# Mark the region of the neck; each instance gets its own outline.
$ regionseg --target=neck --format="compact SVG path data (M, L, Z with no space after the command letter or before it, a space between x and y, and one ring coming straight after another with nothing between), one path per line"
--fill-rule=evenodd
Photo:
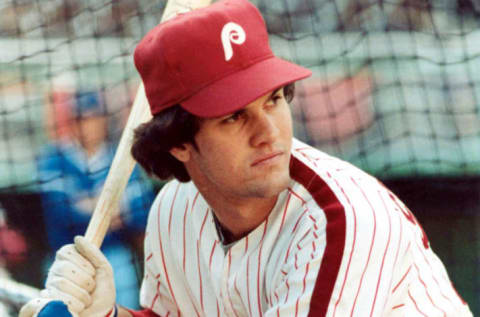
M278 196L263 198L235 198L219 197L217 193L209 194L211 193L203 191L199 188L202 195L212 209L220 225L226 244L239 240L247 235L256 228L267 218L274 207Z

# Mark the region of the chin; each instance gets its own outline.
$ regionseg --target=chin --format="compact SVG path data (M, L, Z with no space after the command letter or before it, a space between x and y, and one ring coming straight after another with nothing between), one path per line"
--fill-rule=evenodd
M258 181L259 183L251 187L253 191L257 197L262 198L268 198L276 196L282 192L282 191L286 190L290 182L290 178L289 173L282 173L282 175L275 174Z

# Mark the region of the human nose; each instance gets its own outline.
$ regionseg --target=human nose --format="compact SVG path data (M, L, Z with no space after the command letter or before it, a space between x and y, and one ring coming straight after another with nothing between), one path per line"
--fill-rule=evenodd
M279 134L279 130L274 119L270 114L263 113L256 116L256 120L252 121L253 125L251 128L253 132L251 141L253 146L255 147L267 144L271 144Z

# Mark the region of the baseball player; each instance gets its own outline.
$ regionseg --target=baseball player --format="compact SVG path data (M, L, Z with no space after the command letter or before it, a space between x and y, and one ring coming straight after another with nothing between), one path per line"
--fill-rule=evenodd
M80 236L60 250L50 272L42 297L31 301L21 311L20 317L41 316L156 316L472 316L468 306L455 291L442 263L433 252L422 229L406 206L377 180L349 164L319 151L295 139L292 134L292 121L288 103L293 98L295 81L308 77L310 71L276 57L271 51L264 22L257 9L246 0L223 0L203 9L183 14L151 30L139 44L135 52L135 63L144 83L153 119L137 129L132 154L146 171L162 179L175 178L163 187L152 206L146 230L145 249L145 268L140 297L143 311L133 311L116 305L111 266L97 248Z

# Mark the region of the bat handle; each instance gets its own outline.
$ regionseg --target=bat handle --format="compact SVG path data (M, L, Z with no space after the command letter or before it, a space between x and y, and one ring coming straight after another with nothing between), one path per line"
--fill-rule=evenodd
M112 216L117 214L119 210L118 205L124 190L135 166L135 161L131 155L130 151L134 136L134 131L136 127L142 123L146 122L152 118L144 90L143 85L140 85L133 105L123 132L113 160L103 187L91 219L87 228L85 236L87 240L100 247L108 230Z

